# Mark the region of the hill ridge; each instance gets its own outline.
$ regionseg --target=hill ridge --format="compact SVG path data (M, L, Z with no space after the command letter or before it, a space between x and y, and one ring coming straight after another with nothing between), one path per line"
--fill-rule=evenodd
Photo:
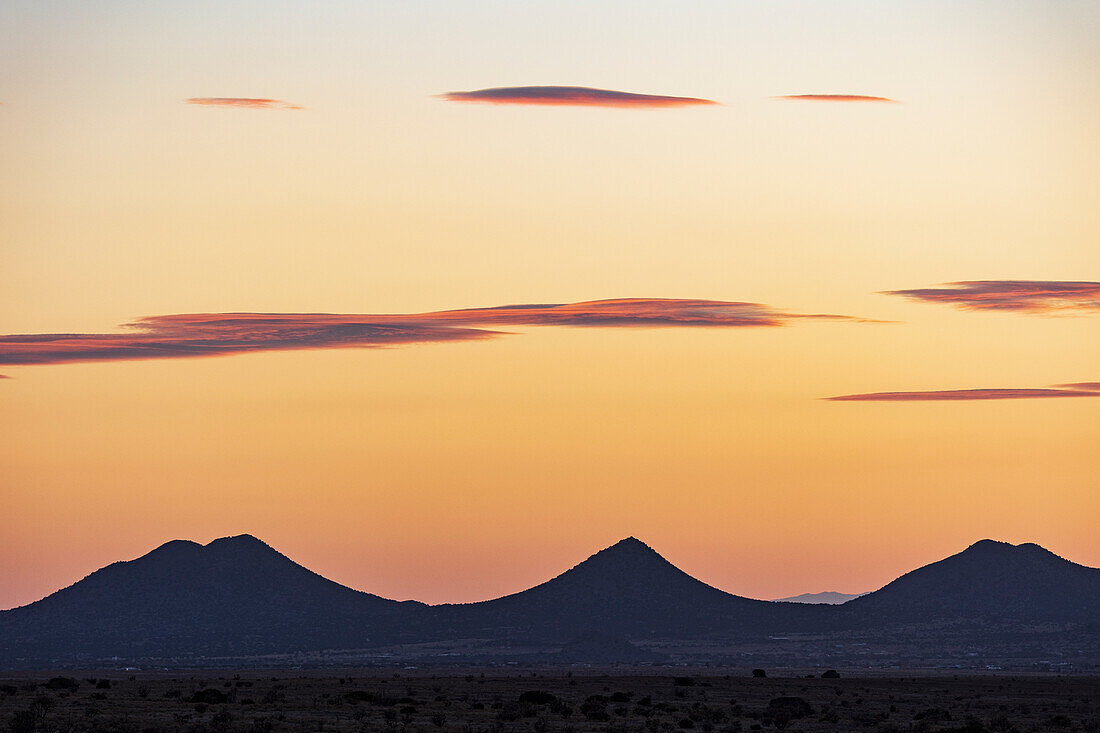
M962 619L981 620L980 628L1000 628L997 624L1061 624L1066 628L1093 629L1100 602L1100 571L1061 558L1036 544L979 540L962 551L909 572L876 591L837 605L752 600L715 588L680 569L633 535L599 550L560 574L522 591L477 603L428 605L413 601L399 602L344 586L300 565L251 534L218 537L204 545L188 540L170 540L138 558L113 563L34 603L0 613L0 666L15 659L63 658L87 662L106 657L193 657L287 653L326 649L363 649L475 638L497 645L560 645L591 637L626 641L723 639L726 644L805 634L817 635L904 625L918 635Z

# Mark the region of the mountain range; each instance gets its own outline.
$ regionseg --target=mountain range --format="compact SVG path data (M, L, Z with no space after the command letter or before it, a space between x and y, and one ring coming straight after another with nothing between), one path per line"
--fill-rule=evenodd
M788 602L797 603L838 605L866 594L865 593L855 594L849 594L833 591L824 591L815 593L807 593L785 598L772 599L777 602Z
M201 544L175 539L134 560L114 563L39 601L0 613L0 667L99 666L125 662L185 666L263 666L332 660L359 664L403 660L466 662L602 663L670 659L734 661L755 658L786 660L792 665L837 659L837 647L865 656L867 645L912 664L973 657L975 645L989 655L1027 665L1065 652L1079 665L1100 664L1100 569L1077 565L1037 546L981 540L955 555L910 572L878 590L838 605L754 600L726 593L689 576L635 537L624 539L554 578L525 591L480 603L428 605L414 601L398 602L342 586L307 569L248 534Z

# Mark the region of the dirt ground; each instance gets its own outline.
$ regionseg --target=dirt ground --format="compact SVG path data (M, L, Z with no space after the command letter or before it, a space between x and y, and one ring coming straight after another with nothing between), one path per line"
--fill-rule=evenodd
M648 673L557 669L503 672L498 669L457 672L353 670L336 671L160 672L25 674L0 680L0 726L15 733L58 731L117 731L121 733L319 731L736 731L759 730L822 731L1086 731L1100 733L1100 677L922 676L858 677L841 670L839 678L808 677L792 671L775 671L760 679L749 670L654 670Z

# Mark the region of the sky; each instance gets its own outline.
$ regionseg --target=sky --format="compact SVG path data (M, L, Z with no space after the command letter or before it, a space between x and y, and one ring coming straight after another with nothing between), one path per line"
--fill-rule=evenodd
M484 600L541 582L627 535L639 537L688 572L729 592L765 599L826 590L863 592L984 538L1037 543L1076 562L1100 567L1100 315L1100 6L1090 0L567 2L221 2L10 0L0 7L0 376L0 609L29 603L113 561L136 557L166 541L251 533L324 576L387 597L435 602Z

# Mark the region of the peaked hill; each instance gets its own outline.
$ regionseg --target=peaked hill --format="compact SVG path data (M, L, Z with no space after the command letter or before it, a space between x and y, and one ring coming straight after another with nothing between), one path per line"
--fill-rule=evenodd
M961 618L981 618L1028 622L1095 623L1100 616L1100 570L1073 563L1033 543L1015 545L986 539L975 543L962 552L907 573L877 591L843 604L843 611L866 623L903 622L928 622Z
M39 657L75 654L88 657L185 656L281 652L320 648L365 646L380 640L372 639L372 627L388 627L396 614L415 612L420 603L399 603L345 587L304 568L249 534L218 539L204 546L191 541L173 540L134 560L114 563L35 603L0 614L0 653L18 657L24 649Z
M562 641L587 633L611 633L629 638L671 637L684 638L721 634L733 637L812 627L817 620L825 621L819 608L754 600L726 593L686 574L640 540L630 537L594 554L585 561L549 581L519 593L480 603L434 607L432 617L452 634L491 630L496 634Z

